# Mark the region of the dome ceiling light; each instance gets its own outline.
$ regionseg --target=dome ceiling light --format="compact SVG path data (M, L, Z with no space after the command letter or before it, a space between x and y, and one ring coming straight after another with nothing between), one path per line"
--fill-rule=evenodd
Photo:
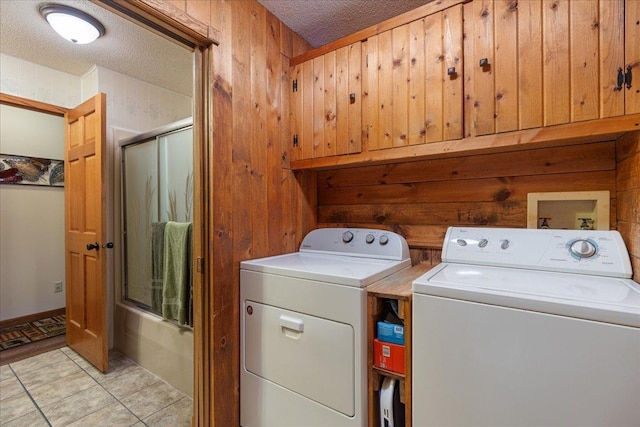
M57 33L64 38L76 44L88 44L105 34L105 28L98 20L86 13L68 6L57 4L45 4L39 7L40 13Z

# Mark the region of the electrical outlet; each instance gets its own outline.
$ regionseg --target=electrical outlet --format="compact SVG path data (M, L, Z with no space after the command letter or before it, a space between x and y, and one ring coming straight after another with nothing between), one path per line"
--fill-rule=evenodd
M56 281L58 282L54 282L54 293L59 293L63 291L63 288L62 281Z

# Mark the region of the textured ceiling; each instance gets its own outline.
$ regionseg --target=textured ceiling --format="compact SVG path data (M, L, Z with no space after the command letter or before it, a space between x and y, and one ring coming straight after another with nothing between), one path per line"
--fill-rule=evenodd
M355 32L373 25L430 2L431 0L257 0L291 29L307 41L314 47L318 47Z
M192 95L193 64L192 53L188 50L114 14L99 6L84 0L66 0L57 2L85 11L97 19L105 26L106 34L91 44L85 45L75 45L58 36L39 13L38 6L47 1L19 0L0 0L0 52L77 76L83 75L95 64L189 96Z

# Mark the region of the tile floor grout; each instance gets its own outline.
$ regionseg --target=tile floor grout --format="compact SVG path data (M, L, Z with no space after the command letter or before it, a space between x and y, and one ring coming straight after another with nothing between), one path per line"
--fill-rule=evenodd
M40 421L40 425L54 427L76 423L86 423L93 419L109 425L147 426L178 425L189 426L193 404L190 397L172 387L162 380L119 353L113 351L110 355L110 370L105 374L101 373L69 348L63 348L7 365L10 375L5 371L0 380L0 425L32 425L34 416ZM81 400L90 389L94 395L94 401L98 399L96 391L103 394L101 401L96 405L79 413L72 420L58 421L68 418L67 405L60 402ZM47 386L52 383L61 381L72 376L83 381L84 385L76 384L77 389L68 394L56 395L56 389L52 390L54 399L47 395ZM44 376L52 368L58 368L62 376L51 375L52 379L48 382L31 381L35 373L41 370ZM9 387L14 377L21 390L12 389L13 394L5 398L2 392L2 383ZM142 396L150 401L142 403L145 407L136 409L139 394L149 390L157 392L155 396ZM100 417L101 413L112 407L116 418L107 420ZM32 406L25 409L16 407L25 394ZM132 382L140 382L143 386L129 384L129 376ZM48 354L53 362L39 362L46 359ZM30 367L29 361L37 365ZM16 402L15 407L10 406L12 402ZM139 412L149 410L151 405L151 412Z

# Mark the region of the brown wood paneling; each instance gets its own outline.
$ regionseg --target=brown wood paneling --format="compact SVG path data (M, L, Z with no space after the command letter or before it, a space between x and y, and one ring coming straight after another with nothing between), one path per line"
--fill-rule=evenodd
M518 99L519 129L527 129L542 126L543 122L542 74L540 67L542 63L542 15L541 2L533 1L527 1L518 3L518 67L518 85L519 95Z
M465 180L492 177L569 173L609 170L615 170L615 155L616 145L615 141L568 147L532 150L510 153L503 153L414 162L321 171L318 174L318 187L341 187L424 182L431 181Z
M495 49L497 53L494 60L495 90L495 132L518 130L518 114L514 114L518 109L518 53L517 49L518 19L517 8L513 7L513 2L509 0L495 0L494 6L495 24Z
M527 193L534 192L608 190L611 194L612 227L616 222L616 178L615 143L611 141L571 147L531 150L524 152L505 153L362 167L318 172L318 222L320 226L343 225L390 229L404 235L412 248L440 248L447 227L455 225L513 227L526 227L527 207Z
M599 51L599 9L598 0L574 0L571 5L570 22L570 59L571 81L571 122L595 119L599 117L600 102L599 97L599 84L594 86L593 82L600 82L599 75L600 62Z
M625 38L627 41L625 44L625 64L624 68L631 67L634 78L631 90L625 90L625 110L626 114L640 113L640 83L638 83L638 77L640 74L640 43L637 41L640 40L640 2L636 0L625 0Z
M570 122L570 90L571 86L569 68L569 1L549 0L543 0L543 33L544 37L543 48L543 74L544 126L566 123Z
M617 187L617 228L624 240L630 253L634 280L640 281L640 132L633 132L625 135L617 140L617 177L616 181Z
M599 4L600 22L600 37L599 41L600 59L600 95L601 101L600 117L611 117L625 114L625 107L624 103L625 91L613 90L617 85L617 69L623 67L624 62L624 50L620 47L624 45L624 5L623 1L613 1L601 0Z

